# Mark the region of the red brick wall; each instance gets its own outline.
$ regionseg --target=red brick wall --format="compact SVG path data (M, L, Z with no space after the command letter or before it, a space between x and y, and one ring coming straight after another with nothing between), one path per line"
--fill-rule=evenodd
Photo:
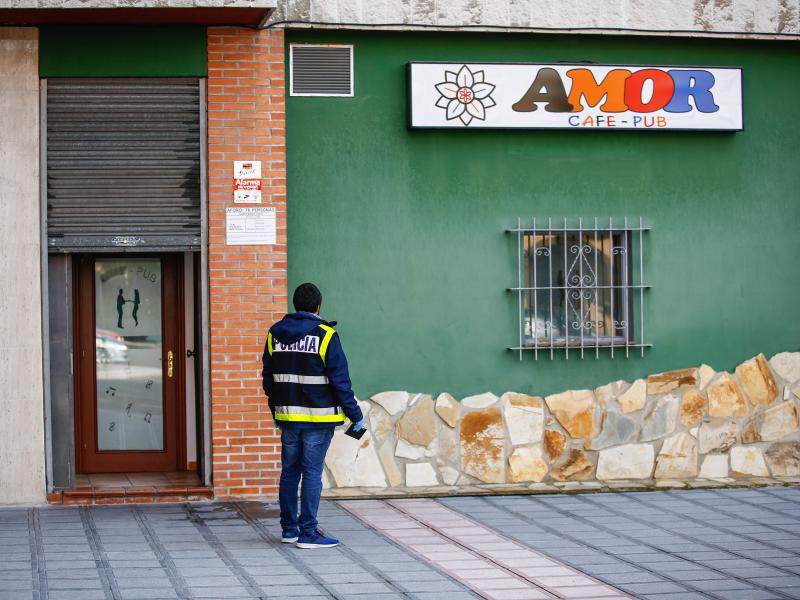
M237 28L208 28L208 135L211 406L213 482L216 496L275 496L280 465L280 448L266 400L261 389L261 355L268 327L285 313L287 301L285 119L284 98L284 46L282 30L257 31ZM277 246L225 246L225 207L233 206L232 171L234 160L262 160L262 206L274 206L277 210Z

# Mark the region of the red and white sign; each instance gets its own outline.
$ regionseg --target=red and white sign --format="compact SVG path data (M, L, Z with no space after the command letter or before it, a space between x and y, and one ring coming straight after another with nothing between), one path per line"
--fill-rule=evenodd
M234 161L234 203L256 203L260 204L262 202L261 161Z

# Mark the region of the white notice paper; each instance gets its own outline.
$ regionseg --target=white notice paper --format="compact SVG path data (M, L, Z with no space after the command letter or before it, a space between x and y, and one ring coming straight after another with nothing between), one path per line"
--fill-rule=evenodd
M276 209L272 207L226 207L226 245L274 245L276 241Z

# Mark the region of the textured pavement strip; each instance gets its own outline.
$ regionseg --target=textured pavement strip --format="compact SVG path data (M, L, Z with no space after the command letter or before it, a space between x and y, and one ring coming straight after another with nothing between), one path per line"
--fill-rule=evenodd
M618 590L597 581L510 540L490 530L430 499L410 499L390 501L343 501L339 504L382 533L431 562L472 589L482 597L492 600L533 600L555 598L631 598Z
M529 546L642 598L665 600L684 600L700 598L719 598L723 600L800 598L800 593L794 584L800 563L797 514L800 507L800 488L765 488L756 490L690 491L442 499L442 503ZM785 516L778 519L769 516L770 502L760 505L763 495L776 496ZM731 506L738 506L736 514L725 510ZM796 504L787 513L786 502Z

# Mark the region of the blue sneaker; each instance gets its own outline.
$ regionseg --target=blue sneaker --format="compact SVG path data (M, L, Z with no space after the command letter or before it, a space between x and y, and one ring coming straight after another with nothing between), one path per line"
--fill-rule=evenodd
M337 546L340 542L336 539L324 537L318 530L314 530L311 534L300 533L296 545L297 548L307 549L318 548L328 548Z
M298 530L294 529L284 529L282 532L281 543L293 543L297 542L298 538Z

